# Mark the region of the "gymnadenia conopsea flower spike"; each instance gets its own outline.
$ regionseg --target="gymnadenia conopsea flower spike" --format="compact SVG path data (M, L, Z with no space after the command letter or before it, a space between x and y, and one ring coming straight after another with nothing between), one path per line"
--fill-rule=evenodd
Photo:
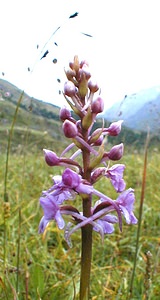
M67 80L64 85L64 96L71 109L64 107L60 109L60 119L62 122L62 130L65 137L71 140L71 143L59 156L51 150L44 149L44 155L46 163L51 167L60 166L63 170L62 174L54 176L52 186L47 190L43 192L40 198L40 204L43 208L44 214L40 222L39 229L39 233L43 233L46 229L49 222L54 221L60 230L64 230L64 237L69 246L72 246L71 235L81 228L82 236L81 272L80 285L80 294L79 299L83 300L89 299L89 289L92 246L92 232L93 230L99 233L104 241L105 235L113 233L115 224L117 224L122 231L122 219L124 218L127 224L136 224L137 220L134 214L133 209L135 199L134 192L132 188L125 190L126 185L123 176L125 165L117 162L122 158L124 147L122 143L114 146L110 149L105 149L108 147L104 142L105 136L117 136L121 131L122 120L113 123L106 129L102 123L102 128L93 129L95 124L97 115L103 112L104 108L104 101L97 93L99 89L98 84L92 80L88 63L84 61L79 62L78 56L74 56L74 61L69 63L69 68L66 72ZM107 184L111 184L117 193L116 199L112 199L107 195L96 189L95 185L103 176L106 181L106 194L107 192ZM82 200L81 211L75 205L77 196ZM72 150L70 157L69 150ZM71 111L74 112L73 117ZM74 118L75 114L78 117Z

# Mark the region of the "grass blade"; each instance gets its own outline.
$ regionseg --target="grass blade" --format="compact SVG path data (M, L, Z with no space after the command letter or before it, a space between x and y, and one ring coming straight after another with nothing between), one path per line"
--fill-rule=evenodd
M149 132L147 135L145 147L144 158L144 164L143 168L142 183L141 193L140 202L139 212L138 225L137 233L136 244L135 255L134 260L132 274L131 279L128 296L127 299L132 299L133 287L135 274L136 268L137 259L139 246L139 241L141 230L142 215L143 211L143 206L145 194L146 179L147 169L147 156L148 152L149 136Z

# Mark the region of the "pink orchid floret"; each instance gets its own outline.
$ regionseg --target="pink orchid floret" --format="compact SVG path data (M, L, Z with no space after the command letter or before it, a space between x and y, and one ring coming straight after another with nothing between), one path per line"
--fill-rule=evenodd
M72 170L68 168L66 168L62 175L63 176L58 175L53 177L53 181L54 183L52 187L47 191L44 191L42 197L40 197L40 204L42 207L44 212L44 216L41 220L40 223L39 232L43 232L49 221L54 220L55 220L59 228L62 229L62 223L64 226L64 223L60 213L60 207L63 203L64 201L68 200L72 200L76 197L77 193L82 193L89 194L93 191L93 187L85 182L83 182L82 177L78 174Z
M81 176L79 175L75 172L68 168L63 172L62 176L62 180L63 184L73 189L75 188L80 184L81 180Z
M92 213L90 217L86 218L84 216L84 219L70 230L69 231L67 227L67 234L65 233L67 243L70 243L70 235L77 230L88 224L94 225L93 226L93 230L99 232L103 240L103 238L104 234L109 234L113 233L114 229L114 224L119 223L120 230L122 230L122 224L121 215L123 215L125 219L127 224L137 224L137 219L134 214L133 211L133 207L135 199L134 192L134 190L130 188L122 193L120 195L116 200L113 200L109 198L100 192L96 190L93 190L93 194L101 196L101 198L96 202L94 207L92 209ZM118 217L112 214L116 212L118 215Z
M125 219L127 224L137 224L137 220L138 221L133 212L134 204L135 200L134 191L131 187L129 189L120 194L118 198L117 199L113 201L114 200L109 199L109 203L107 199L106 201L106 196L101 194L101 198L97 201L93 209L93 216L92 221L94 220L95 222L95 217L97 217L96 224L98 221L98 224L102 226L104 234L113 232L114 228L112 224L120 222L116 216L108 213L115 211L123 215ZM114 209L117 208L113 206L112 202L116 205L117 205L118 209ZM94 228L93 229L97 231L97 230L98 229ZM104 215L105 211L107 213Z
M116 164L114 165L108 169L105 175L108 178L110 178L112 184L117 192L121 192L125 189L126 185L124 180L123 178L123 174L125 167L125 165L123 164Z
M114 225L112 224L118 223L118 218L116 216L109 214L107 215L106 215L100 219L99 219L95 222L98 223L99 227L100 225L103 230L103 234L110 234L114 232ZM97 227L95 225L93 228L94 231L98 231Z
M55 200L53 196L49 195L46 195L46 197L41 197L40 199L40 203L43 209L44 213L44 215L41 220L39 226L39 233L43 233L46 227L51 220L55 220L59 228L59 229L63 229L65 225L65 223L60 213L60 210L58 205Z
M116 201L115 199L115 204L117 204L119 209L124 216L125 219L127 224L137 224L137 219L134 214L133 211L133 207L135 199L134 192L134 190L130 188L129 189L120 194ZM114 223L118 223L118 219L115 215L109 214L108 213L108 212L112 211L116 211L115 210L112 205L109 206L105 208L108 210L107 214L96 220L96 224L98 222L99 225L103 228L103 232L104 234L108 233L112 233L114 231L114 227L113 225ZM93 209L93 217L95 213L95 217L97 215L97 211L99 210L98 214L99 213L102 213L106 210L101 206L106 202L105 198L101 198L95 205L95 207ZM96 231L97 231L97 228L92 228ZM101 209L99 208L100 206L101 208Z
M120 194L116 201L124 216L127 224L137 224L137 219L134 214L133 211L133 207L135 200L134 190L131 188L129 188L129 189Z

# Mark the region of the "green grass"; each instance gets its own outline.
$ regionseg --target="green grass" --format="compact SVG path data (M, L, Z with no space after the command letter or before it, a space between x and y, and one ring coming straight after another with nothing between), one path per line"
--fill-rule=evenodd
M0 291L1 299L41 299L46 300L61 299L67 300L74 299L74 288L78 295L79 287L80 263L80 232L76 232L72 237L73 248L69 249L63 237L63 232L58 230L53 222L46 237L38 234L38 225L43 213L38 200L41 194L41 191L50 187L52 183L51 176L62 171L57 168L50 168L45 165L42 152L38 150L29 154L16 152L9 157L9 168L7 185L8 197L10 205L10 215L5 219L6 235L6 247L4 243L4 225L3 208L0 212ZM106 236L103 245L100 236L96 233L93 234L93 254L91 280L91 300L116 299L126 299L131 278L136 240L137 226L129 226L123 223L123 233L120 233L117 226L114 234ZM160 241L159 187L160 178L159 165L159 153L149 152L148 159L147 178L138 255L135 280L134 279L133 299L145 299L146 263L147 259L146 252L150 251L152 255L151 264L151 280L150 299L159 300L160 265L159 261L160 253L159 247ZM143 154L130 153L125 155L122 161L126 164L125 177L127 184L127 188L134 187L136 196L135 213L138 216L140 201L143 167ZM4 177L6 156L2 153L0 157L1 164L0 183L1 207L3 207ZM115 197L115 193L107 180L102 180L96 185L102 192L106 193L111 197ZM80 206L80 202L77 198L77 205ZM5 247L5 264L4 261L4 245Z
M4 91L10 90L12 96L8 99L4 98L0 103L0 159L1 163L0 182L0 199L1 203L0 220L0 295L2 300L27 300L34 299L52 300L56 299L67 300L78 300L80 269L80 261L81 237L80 232L74 233L72 237L73 248L69 249L63 237L63 231L58 230L55 223L51 223L46 236L38 234L38 226L43 213L39 205L39 199L42 190L48 189L52 184L52 176L62 172L62 169L50 168L45 164L42 151L43 148L49 148L59 154L65 144L59 120L59 108L31 98L25 94L20 102L21 91L4 80L0 81ZM136 248L137 230L138 226L128 226L123 221L123 233L119 231L118 226L115 226L115 234L105 236L104 245L98 233L93 232L93 254L91 278L91 294L90 299L95 300L127 300L132 299L159 300L160 266L160 252L159 248L160 242L159 186L160 179L159 164L159 137L155 137L150 144L148 159L146 187L139 244L133 289L132 298L127 297L131 281ZM128 145L122 160L126 165L125 177L127 188L131 187L135 189L136 200L135 207L135 214L138 218L140 205L144 156L143 149L146 133L134 133L126 129L123 134L115 138L115 143L123 142ZM96 184L97 189L114 199L117 195L107 180L103 179ZM7 178L5 174L8 137L10 137ZM80 199L75 200L77 206L82 210ZM150 260L147 255L148 250L152 256ZM113 136L108 143L114 142ZM101 121L94 124L100 126ZM7 186L3 187L6 179ZM4 204L6 208L4 217ZM3 201L8 199L8 203Z

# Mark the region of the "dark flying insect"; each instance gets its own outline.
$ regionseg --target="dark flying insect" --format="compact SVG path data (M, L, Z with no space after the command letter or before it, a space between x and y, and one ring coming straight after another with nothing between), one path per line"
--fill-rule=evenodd
M57 63L57 59L55 57L55 60L54 58L52 62L55 64Z
M49 51L47 49L46 51L41 58L42 59L46 57L48 55Z
M69 16L69 18L73 18L77 16L78 16L78 12L75 13Z
M44 48L45 48L48 43L56 32L61 28L63 24L57 28L52 34L48 40L45 44L41 52L42 53ZM68 17L70 18L68 19L73 18L77 17L79 13L77 12L76 12ZM40 60L44 58L48 55L49 51L47 50L43 55ZM56 61L54 58L53 63L57 63L57 59ZM54 43L57 47L58 46L56 42ZM40 45L37 45L37 50L39 46Z
M88 37L94 37L92 35L85 33L81 32L82 34Z

